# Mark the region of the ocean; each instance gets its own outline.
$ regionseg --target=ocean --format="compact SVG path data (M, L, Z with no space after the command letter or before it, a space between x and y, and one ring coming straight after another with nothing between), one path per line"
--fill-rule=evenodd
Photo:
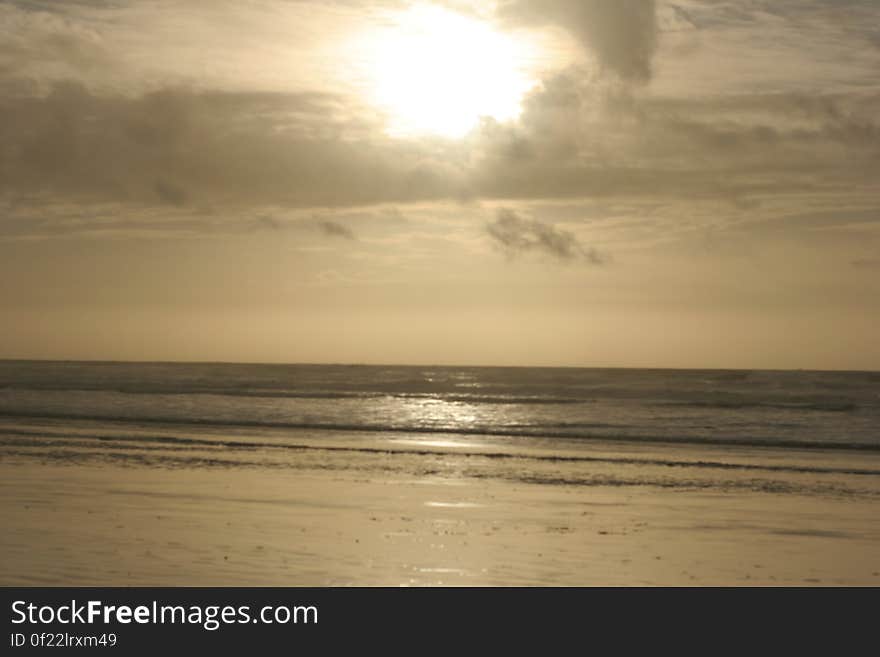
M0 454L28 454L46 459L125 459L171 467L209 463L247 465L249 455L283 452L284 448L330 449L341 444L349 449L413 451L444 448L533 458L574 457L584 450L610 444L631 451L650 447L670 462L693 447L747 448L777 459L787 453L880 453L880 372L849 372L389 366L0 361Z
M862 584L880 582L880 514L880 373L860 372L616 369L0 361L0 489L3 495L0 582L32 584L252 585L551 584L813 583Z
M437 434L508 437L513 444L539 439L546 445L601 440L880 451L880 372L844 372L389 366L0 361L0 416L5 427L25 418L73 427L84 421L111 423L118 428L165 426L221 430L225 428L280 429L329 436L338 431L395 434Z

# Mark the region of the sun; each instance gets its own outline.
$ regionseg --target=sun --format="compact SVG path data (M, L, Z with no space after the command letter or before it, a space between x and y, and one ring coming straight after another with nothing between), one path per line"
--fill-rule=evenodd
M528 74L530 51L528 44L497 30L489 23L434 6L417 6L395 15L391 24L370 37L367 51L369 99L388 116L388 133L397 136L427 134L456 138L466 134L485 116L501 121L514 119L520 114L522 98L535 83Z

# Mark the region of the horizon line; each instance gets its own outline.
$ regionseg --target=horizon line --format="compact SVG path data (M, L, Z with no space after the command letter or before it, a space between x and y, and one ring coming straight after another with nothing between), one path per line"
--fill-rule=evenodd
M28 358L0 357L0 362L80 363L105 364L151 364L174 365L221 365L296 366L359 367L449 368L510 369L582 369L605 370L658 370L681 371L734 371L743 372L754 371L777 372L852 373L880 373L880 370L836 368L826 369L819 368L737 367L694 367L672 366L622 366L600 365L524 365L470 364L414 363L348 362L331 362L297 361L293 362L271 361L178 360L145 360L78 358Z

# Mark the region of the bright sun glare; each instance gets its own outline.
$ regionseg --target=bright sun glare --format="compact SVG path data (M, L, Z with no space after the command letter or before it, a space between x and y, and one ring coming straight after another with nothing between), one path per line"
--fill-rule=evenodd
M392 26L371 37L369 49L371 98L389 117L389 132L394 135L433 134L453 138L462 136L475 126L481 117L491 117L500 121L514 119L519 115L521 100L532 84L526 71L529 54L527 45L496 30L488 23L436 7L420 6L397 15Z

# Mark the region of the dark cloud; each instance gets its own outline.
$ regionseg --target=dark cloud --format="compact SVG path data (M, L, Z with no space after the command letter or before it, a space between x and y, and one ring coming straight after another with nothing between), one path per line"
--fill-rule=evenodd
M338 237L351 240L355 240L355 235L348 227L333 221L325 220L318 223L319 229L326 235L334 237Z
M509 0L500 5L499 12L503 18L530 23L554 23L571 32L586 48L594 53L602 67L629 81L643 82L650 79L652 72L651 65L657 46L657 23L655 1L651 0Z
M867 269L880 268L880 258L863 258L852 260L850 263L853 267L863 269Z
M537 220L523 218L511 209L501 208L497 213L495 220L487 224L486 229L489 236L510 256L528 252L541 253L562 261L581 261L593 264L604 264L607 259L594 249L583 247L572 233L541 222Z
M880 110L880 95L833 96L759 95L697 100L679 100L591 94L574 71L547 80L543 89L528 97L520 122L505 124L489 121L459 148L468 149L468 158L450 158L442 144L429 140L391 140L376 127L350 118L350 109L341 99L325 94L302 93L198 92L173 88L133 97L97 94L75 83L55 84L48 95L0 94L0 197L51 198L54 203L120 203L147 206L226 207L237 212L264 207L335 207L470 198L507 199L645 197L734 200L758 193L817 193L816 180L822 179L822 192L843 193L850 189L867 190L880 165L880 130L875 118Z
M200 92L172 88L135 97L97 94L76 83L55 84L47 95L0 97L0 193L51 193L57 198L153 204L205 203L234 205L283 205L291 207L337 206L453 198L459 196L458 169L419 144L386 140L378 127L350 118L351 105L329 94L287 93Z
M177 206L182 206L186 204L188 199L188 195L184 189L172 183L167 182L163 180L158 180L154 185L154 190L159 198L166 203Z
M483 157L471 175L473 188L485 197L519 199L554 198L649 197L734 200L755 193L816 193L816 179L822 179L822 192L842 193L857 187L866 192L880 165L880 126L875 118L880 110L880 94L807 95L803 94L749 94L711 98L680 99L634 95L596 87L590 90L575 70L552 77L524 102L524 112L518 124L483 123L480 134Z

